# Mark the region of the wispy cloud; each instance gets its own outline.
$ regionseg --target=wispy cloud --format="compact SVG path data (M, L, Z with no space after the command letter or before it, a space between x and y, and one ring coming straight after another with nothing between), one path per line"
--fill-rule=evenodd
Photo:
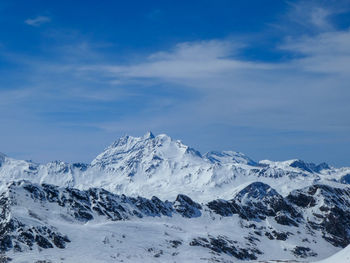
M320 30L328 30L332 28L332 25L329 20L329 16L339 11L331 7L327 7L327 8L323 5L315 4L315 1L300 1L298 2L288 2L290 7L287 14L287 19L291 22L304 26L306 28Z
M350 11L350 2L346 0L331 0L327 1L323 0L301 0L299 1L287 1L288 7L285 13L283 13L277 23L270 24L275 28L277 28L283 31L288 35L300 35L301 33L314 34L336 30L333 20L334 16Z
M115 81L150 78L151 79L159 79L167 81L179 81L185 84L190 84L192 80L219 78L226 74L231 74L243 70L262 70L270 69L274 65L265 63L257 63L233 58L243 48L242 44L226 40L211 40L209 41L187 42L178 44L169 51L161 51L150 55L140 62L132 65L103 65L85 66L80 68L81 71L92 72L99 72L103 75L115 78Z
M342 140L348 140L347 136L350 132L350 120L348 116L350 109L350 91L347 83L350 83L350 33L349 29L337 29L330 17L341 10L304 1L297 4L291 4L287 19L313 31L287 35L270 49L288 55L288 59L284 59L278 62L263 62L250 59L245 55L251 44L234 37L227 38L176 43L167 48L146 54L132 54L132 59L119 61L106 48L84 38L77 34L67 40L58 39L56 47L51 50L52 54L43 58L35 57L26 57L19 54L6 57L14 64L21 65L21 70L12 78L21 80L21 86L14 91L1 91L2 97L0 117L4 118L13 113L8 119L14 120L24 112L38 122L65 127L88 127L100 134L109 134L111 139L122 133L142 134L146 129L177 134L181 137L189 130L188 134L200 134L203 129L229 129L234 134L245 137L240 133L235 133L235 127L244 127L258 132L263 129L271 131L299 131L303 134L326 133L342 133ZM37 26L51 20L36 18L26 21L28 25ZM260 39L253 35L253 39L258 43ZM268 140L273 145L274 138ZM262 143L256 139L255 143Z
M327 29L331 29L332 27L332 26L328 19L331 14L333 13L328 10L323 8L313 8L315 9L311 10L310 22L315 26L319 28Z
M350 110L350 106L335 103L349 97L350 92L346 90L346 84L341 82L339 77L334 75L341 75L350 81L347 65L350 61L349 53L350 49L349 41L350 33L346 31L334 31L310 37L301 37L294 39L287 39L282 48L290 52L302 54L302 57L283 62L273 63L265 63L250 61L239 57L240 50L245 46L231 41L221 40L202 41L189 43L180 43L168 51L157 52L148 56L144 60L137 63L126 65L98 65L83 67L77 69L88 75L98 76L106 81L118 81L121 86L137 81L152 81L159 84L180 86L196 90L199 94L196 99L173 109L174 118L169 118L169 111L162 121L154 122L155 115L147 117L149 123L160 123L164 125L179 121L183 124L196 123L200 126L204 123L216 122L229 123L259 127L265 126L288 129L295 128L307 130L322 130L335 129L340 126L350 128L341 116L345 117ZM119 130L121 124L104 124L98 127L112 129L113 125ZM322 107L327 104L331 107ZM191 111L191 115L186 114Z
M303 55L303 57L295 60L290 64L296 63L295 65L307 71L328 74L333 74L335 73L343 75L347 77L350 76L350 69L348 65L350 65L350 30L346 30L342 31L331 31L319 34L315 36L306 36L299 38L289 38L281 48Z
M29 18L24 21L27 25L34 26L36 27L49 22L51 21L51 18L47 16L38 16L34 18Z
M344 119L350 109L344 100L350 95L343 80L350 81L350 72L346 65L350 64L350 32L345 30L320 33L316 35L289 38L279 47L290 52L303 55L288 61L273 63L252 61L241 56L247 44L232 39L201 41L179 43L167 50L159 51L140 58L135 62L119 64L104 60L102 55L88 42L79 43L63 49L58 49L57 59L51 61L25 60L26 66L30 68L30 79L26 83L36 90L36 96L45 100L67 101L67 97L74 104L75 109L85 111L84 103L109 103L118 102L138 105L127 113L128 123L132 122L143 131L145 123L167 125L199 125L217 123L244 125L259 127L267 126L288 129L292 128L325 130L343 126L350 128ZM118 131L121 126L128 127L113 119L104 118L90 123L96 127L112 131L114 126ZM47 109L56 110L52 103ZM86 57L94 58L88 61L81 59ZM167 95L169 92L180 96ZM152 108L155 102L159 107ZM167 100L162 105L158 102ZM336 78L334 74L343 76ZM344 104L336 103L343 100ZM20 90L15 95L19 97ZM59 78L60 82L53 81ZM322 105L331 105L328 108Z

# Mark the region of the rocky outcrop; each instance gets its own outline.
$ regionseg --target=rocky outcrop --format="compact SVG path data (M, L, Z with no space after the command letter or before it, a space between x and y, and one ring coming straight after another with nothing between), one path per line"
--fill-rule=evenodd
M19 181L9 185L8 190L0 196L0 252L5 253L9 251L22 252L36 248L45 249L64 249L73 242L68 233L64 233L49 223L47 219L52 212L67 224L83 225L89 222L102 221L135 221L147 218L153 218L156 223L158 218L182 218L182 220L195 220L199 225L208 220L214 224L225 218L225 228L244 232L245 236L229 236L210 233L194 236L187 243L181 239L171 239L167 240L167 245L173 249L179 249L183 246L200 247L207 249L216 255L227 255L243 260L255 260L265 253L259 246L266 242L284 242L294 244L299 239L299 246L287 246L291 255L296 258L305 258L318 256L318 252L312 244L317 244L316 236L320 236L328 244L335 247L344 247L350 243L350 188L336 188L324 185L315 185L291 192L288 196L284 197L268 185L260 182L255 182L240 190L229 200L217 199L201 205L185 195L179 194L174 202L160 200L155 196L149 199L141 197L130 197L123 195L117 195L103 189L93 188L84 191L68 187L64 188L47 184L38 185L25 181ZM152 248L156 255L162 256L156 248ZM172 251L177 256L178 251ZM177 228L181 232L181 228Z

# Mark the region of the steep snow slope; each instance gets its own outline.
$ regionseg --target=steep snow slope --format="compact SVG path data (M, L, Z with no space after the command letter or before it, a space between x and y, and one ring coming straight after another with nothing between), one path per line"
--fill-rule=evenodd
M291 160L283 162L262 161L256 162L243 154L231 151L217 152L210 152L204 155L180 142L163 134L155 136L150 132L141 137L124 136L115 142L99 155L89 164L69 164L61 162L52 162L45 165L38 164L28 161L15 160L4 155L0 155L0 181L7 182L23 179L38 183L49 183L62 186L75 187L79 189L87 189L91 187L102 187L115 193L131 195L141 195L149 198L154 192L162 199L173 199L180 193L184 193L200 201L208 201L214 198L229 198L243 186L256 181L260 181L270 185L283 195L287 195L292 190L316 183L322 183L334 186L339 186L350 183L350 168L334 168L324 164L317 165L299 160Z
M349 263L350 261L350 246L347 246L347 247L337 253L326 259L321 261L316 262L318 263Z
M62 188L48 184L38 185L23 181L9 184L0 197L0 255L11 258L13 262L78 262L230 262L279 259L292 260L308 260L312 261L330 256L341 249L331 240L347 240L341 233L349 231L350 227L346 220L350 215L350 189L346 188L337 199L329 198L340 193L340 189L319 185L315 189L303 188L292 195L305 194L307 200L314 198L324 198L324 209L315 210L321 217L308 218L310 214L305 210L304 203L289 197L284 198L274 189L264 183L253 183L244 188L229 200L214 200L207 203L197 203L185 195L178 195L174 201L162 201L154 196L150 199L136 198L113 194L102 189L93 188L83 191L72 188ZM331 210L340 199L344 202L339 208L345 216L344 221L339 223L342 231L333 233L324 222L336 215Z

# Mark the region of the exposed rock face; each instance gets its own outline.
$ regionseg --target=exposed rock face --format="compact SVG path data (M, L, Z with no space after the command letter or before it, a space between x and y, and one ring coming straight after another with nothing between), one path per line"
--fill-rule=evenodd
M174 207L176 211L185 217L191 218L193 217L197 217L201 216L201 212L200 211L202 208L200 204L196 203L189 198L188 196L184 195L178 195L175 202L174 203Z
M298 226L297 222L301 220L301 215L279 194L269 186L263 183L257 182L251 184L239 192L235 197L235 198L229 201L221 200L216 200L208 203L208 207L215 211L217 213L223 216L229 216L233 214L239 214L240 217L247 220L264 220L268 217L274 217L278 224Z
M318 255L309 248L307 247L296 246L293 250L293 252L297 257L301 258L305 258L314 256Z
M194 239L190 242L190 246L200 246L209 249L214 252L219 253L217 254L224 253L230 255L238 259L245 260L253 260L257 259L257 255L262 254L262 252L257 249L253 248L241 248L237 246L237 242L230 240L224 236L213 237L212 235L207 237L199 237Z
M0 253L2 253L11 250L18 252L29 249L33 249L34 245L46 249L56 247L62 249L66 247L66 244L70 242L69 238L65 235L63 235L53 227L48 225L29 225L23 222L19 219L12 216L11 211L11 206L15 204L15 200L1 195L0 200L1 213L0 220ZM28 215L32 218L40 220L40 216L28 209Z
M350 189L346 188L342 189L338 188L334 188L326 185L314 185L303 189L294 191L286 197L291 202L298 206L300 211L304 215L304 219L307 220L309 225L315 230L321 230L323 238L330 242L335 246L346 247L350 242L349 230L350 228Z

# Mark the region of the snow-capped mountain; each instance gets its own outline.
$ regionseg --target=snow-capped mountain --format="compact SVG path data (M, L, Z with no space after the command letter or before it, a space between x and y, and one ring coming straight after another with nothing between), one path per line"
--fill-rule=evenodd
M350 188L335 188L323 185L318 185L296 190L286 197L281 196L277 191L264 183L256 182L245 187L229 200L218 199L199 204L186 195L178 195L173 201L163 201L154 196L150 199L117 195L102 189L92 188L85 191L45 184L39 185L24 181L9 183L0 197L0 250L3 260L11 260L18 262L106 262L227 262L280 259L316 260L330 256L349 243L350 215Z
M316 260L326 258L350 244L350 168L334 168L324 163L318 164L308 163L298 159L279 162L265 160L257 162L241 153L230 151L201 153L177 140L163 134L156 136L149 132L142 137L124 136L110 145L89 164L77 163L72 164L56 161L45 164L38 164L30 161L16 160L0 153L0 262L82 262L87 260L91 262L229 262L261 260Z
M285 197L292 190L316 183L322 183L335 186L350 183L350 168L333 168L324 163L318 165L298 160L291 160L282 162L264 161L256 162L241 153L231 151L215 152L210 152L203 155L192 148L163 134L155 136L150 132L141 137L125 136L116 141L108 147L89 164L76 163L70 164L55 161L44 165L26 161L15 160L4 155L0 155L0 180L4 183L22 179L29 180L35 183L48 183L56 185L81 189L87 189L91 187L103 188L117 194L138 195L149 197L156 193L159 198L166 199L173 199L180 193L186 194L199 201L208 201L214 198L221 198L228 199L242 187L252 182L259 181L269 184Z

